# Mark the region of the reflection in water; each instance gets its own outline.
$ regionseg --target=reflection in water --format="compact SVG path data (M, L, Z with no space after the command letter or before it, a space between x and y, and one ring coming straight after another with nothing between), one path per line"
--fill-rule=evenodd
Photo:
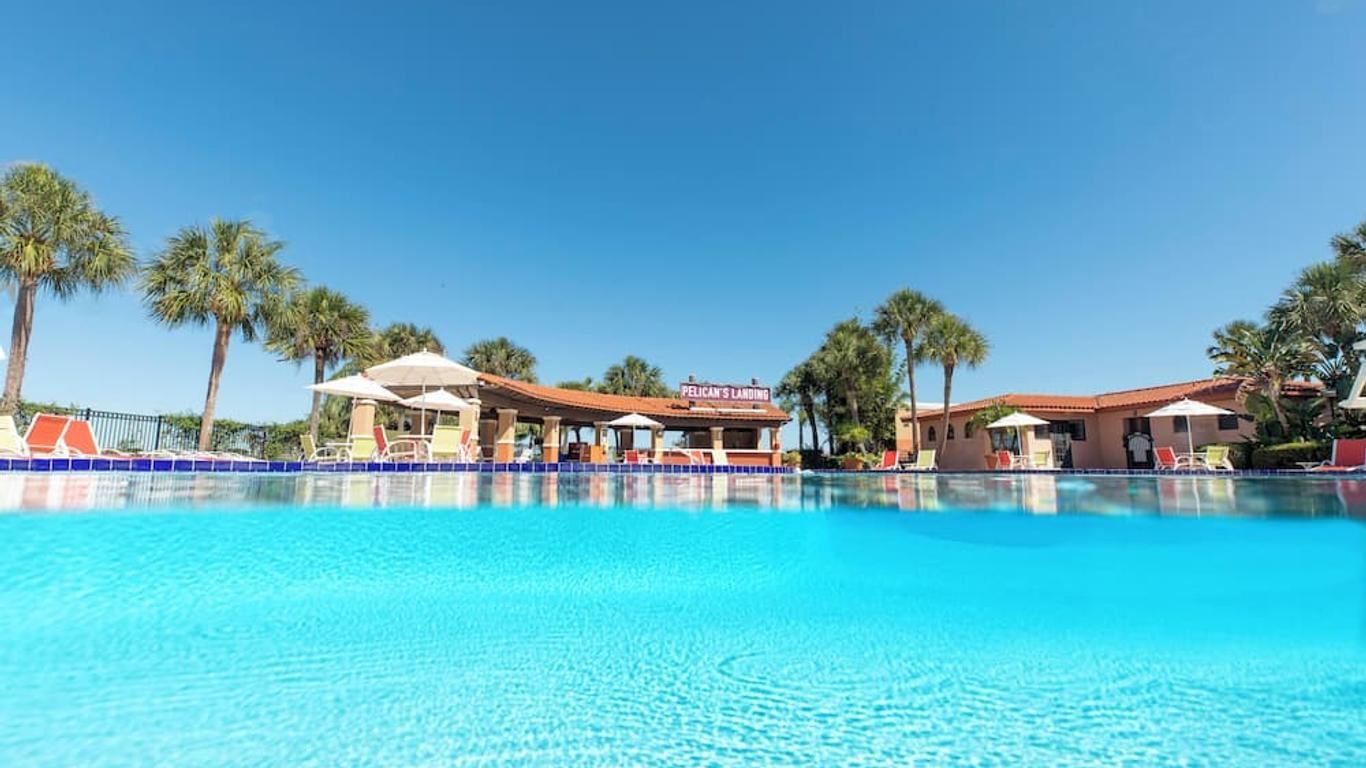
M1197 476L1124 477L1039 474L735 475L464 473L270 475L266 474L54 473L0 475L0 509L71 509L265 505L365 507L408 506L449 508L576 505L647 508L702 508L753 507L786 510L819 510L835 508L891 509L916 512L975 511L1025 512L1036 515L1073 514L1266 517L1277 516L1366 518L1366 479L1322 478L1240 478Z

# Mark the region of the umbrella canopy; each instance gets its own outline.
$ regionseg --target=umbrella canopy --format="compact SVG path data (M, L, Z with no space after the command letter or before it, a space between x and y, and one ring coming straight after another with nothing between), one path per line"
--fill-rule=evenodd
M479 372L434 353L423 351L373 366L366 370L366 375L383 385L393 387L425 387L476 386Z
M987 428L1014 428L1034 426L1042 426L1050 423L1045 420L1041 419L1028 414L1022 411L1017 411L993 422L987 425Z
M616 427L638 429L650 429L661 428L665 425L637 413L631 413L608 422L609 426Z
M400 400L400 404L414 409L453 412L451 411L460 411L471 407L471 403L443 389L438 389L416 396Z
M1028 427L1048 425L1047 421L1033 416L1021 411L1016 411L987 425L987 429L1000 428L1015 428L1017 435L1017 449L1024 455L1023 428Z
M1145 415L1149 417L1187 417L1187 429L1188 451L1194 454L1193 437L1189 422L1189 417L1202 416L1209 416L1232 415L1231 411L1187 398L1179 400Z
M1231 411L1187 398L1180 399L1146 415L1148 417L1205 416L1232 415Z
M310 390L324 394L360 399L365 399L388 402L397 401L399 398L380 384L362 375L357 374L308 386Z

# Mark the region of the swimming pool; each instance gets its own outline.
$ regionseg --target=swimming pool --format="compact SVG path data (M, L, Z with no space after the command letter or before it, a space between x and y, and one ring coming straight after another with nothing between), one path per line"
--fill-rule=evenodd
M589 764L1362 765L1366 752L1366 481L1331 479L1128 478L1055 476L249 475L52 474L0 476L0 681L0 765L340 765Z

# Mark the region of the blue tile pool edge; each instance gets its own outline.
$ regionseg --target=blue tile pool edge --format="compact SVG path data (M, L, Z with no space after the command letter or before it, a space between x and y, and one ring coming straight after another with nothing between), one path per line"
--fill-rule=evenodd
M222 473L293 473L310 472L333 473L408 473L431 472L659 474L725 475L768 475L793 474L794 470L788 467L689 465L629 465L619 464L597 465L577 463L510 463L402 462L353 462L247 461L106 457L40 458L0 458L0 472L82 472L182 473L187 472Z

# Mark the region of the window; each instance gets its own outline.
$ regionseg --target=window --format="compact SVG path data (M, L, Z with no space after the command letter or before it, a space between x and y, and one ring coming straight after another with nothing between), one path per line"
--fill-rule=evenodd
M1033 431L1035 439L1048 439L1051 431L1051 425L1046 424L1044 425L1036 425Z
M1087 437L1085 420L1074 420L1069 423L1071 437L1073 441L1080 442L1086 441Z
M964 431L964 439L971 439L973 436L975 431L973 423L970 421L965 424Z
M937 434L935 426L929 426L927 433L927 442L933 443L937 442Z
M1173 419L1173 431L1178 434L1189 432L1189 425L1186 416L1175 416Z
M1218 415L1218 429L1222 431L1225 430L1237 430L1241 424L1237 414Z
M949 424L947 428L947 440L951 441L955 439L955 428L953 424Z

